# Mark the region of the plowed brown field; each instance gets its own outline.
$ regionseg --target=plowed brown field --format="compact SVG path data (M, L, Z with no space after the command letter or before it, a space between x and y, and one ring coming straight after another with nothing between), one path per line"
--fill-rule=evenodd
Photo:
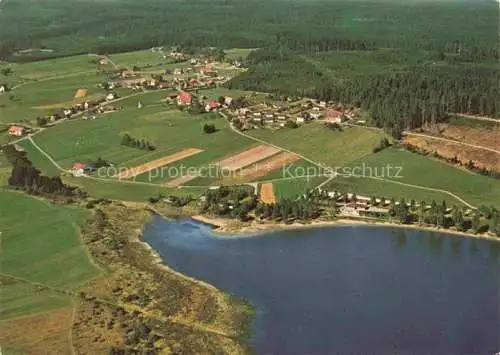
M274 203L276 202L276 198L274 193L273 184L271 183L265 183L261 185L260 195L260 199L262 202L270 204L270 203Z
M265 159L271 156L280 152L280 150L271 146L263 145L258 146L250 149L243 152L222 160L218 162L218 165L223 168L233 171L241 169L261 160Z

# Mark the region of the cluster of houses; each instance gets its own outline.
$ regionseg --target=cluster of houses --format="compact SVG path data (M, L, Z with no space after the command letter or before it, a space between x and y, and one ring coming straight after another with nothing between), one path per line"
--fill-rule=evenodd
M122 69L117 77L114 81L110 81L101 85L101 87L110 90L121 87L130 89L135 91L148 90L158 90L171 88L186 89L195 89L208 88L222 84L231 78L225 75L221 75L215 70L207 66L203 66L196 72L191 68L175 68L172 75L166 71L164 75L154 74L149 77L143 77L140 73L127 69Z
M210 100L203 96L199 98L194 98L192 93L182 90L180 92L176 93L169 94L165 100L169 103L174 103L180 106L191 106L195 99L200 103L206 112L213 112L218 110L222 108L229 108L233 100L230 96L226 96L222 102L218 100Z
M231 111L231 116L235 119L239 120L243 128L247 129L256 126L266 126L270 128L276 128L283 127L290 121L300 124L313 120L321 120L326 122L339 124L346 120L353 119L358 114L352 110L344 110L337 106L332 102L310 100L308 99L302 99L295 102L275 102L271 104L263 103L252 106L240 108Z

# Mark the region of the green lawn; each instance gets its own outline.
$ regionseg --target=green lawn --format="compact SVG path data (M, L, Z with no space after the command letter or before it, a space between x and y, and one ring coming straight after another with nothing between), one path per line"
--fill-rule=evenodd
M459 196L475 206L486 205L491 205L500 206L500 181L494 179L479 175L447 165L437 160L405 151L393 149L387 149L385 150L362 158L355 162L350 164L352 166L360 166L364 163L366 167L371 167L373 172L377 169L377 175L383 178L387 178L404 183L445 190L453 193ZM393 173L391 177L380 175L389 170L383 168L389 164L393 167L401 167L401 178L395 177ZM366 186L374 183L365 179L360 179L357 183L361 186ZM398 190L403 188L394 186Z
M74 208L52 205L24 194L0 189L0 224L2 228L2 252L0 256L0 262L2 273L7 274L24 279L30 282L41 283L57 288L73 290L100 274L100 270L91 263L79 237L79 226L84 223L86 212ZM11 315L17 315L38 312L64 304L65 300L48 294L24 293L24 287L15 282L12 286L8 285L2 290L1 309Z

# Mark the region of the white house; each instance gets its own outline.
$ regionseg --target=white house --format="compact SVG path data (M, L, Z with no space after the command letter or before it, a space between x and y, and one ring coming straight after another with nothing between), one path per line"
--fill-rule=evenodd
M110 94L106 95L106 100L109 101L114 100L116 97L117 96L113 93L108 93Z
M8 90L7 89L6 85L1 85L0 88L0 93L4 93Z
M300 117L300 116L296 118L296 122L299 123L304 123L305 121L304 117Z

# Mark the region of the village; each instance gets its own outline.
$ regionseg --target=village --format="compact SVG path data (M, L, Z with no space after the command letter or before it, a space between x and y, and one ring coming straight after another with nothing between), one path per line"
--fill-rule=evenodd
M215 99L210 99L204 95L203 90L221 88L228 80L245 70L243 60L233 60L229 62L218 61L209 56L189 56L175 50L162 56L171 62L169 69L154 69L135 66L128 68L116 68L108 80L96 85L105 92L100 99L88 98L88 88L78 88L73 97L75 102L72 106L61 108L48 115L36 117L37 126L49 127L58 121L65 119L73 119L79 117L84 120L95 119L104 114L120 110L115 103L123 98L137 94L155 91L169 91L162 101L167 104L176 106L181 109L188 109L197 113L218 112L223 117L231 121L237 129L244 130L257 128L278 129L285 127L294 128L314 120L319 120L336 125L357 119L356 123L361 124L366 122L358 118L360 114L359 110L344 108L336 103L297 97L291 97L252 92L238 96L223 95ZM28 127L18 125L10 127L8 132L10 136L21 137L29 132ZM98 65L103 67L111 64L107 56L102 56L98 61ZM3 83L0 87L0 93L6 93L10 89ZM138 98L137 108L142 109L143 103ZM152 51L162 52L163 48L151 48Z

